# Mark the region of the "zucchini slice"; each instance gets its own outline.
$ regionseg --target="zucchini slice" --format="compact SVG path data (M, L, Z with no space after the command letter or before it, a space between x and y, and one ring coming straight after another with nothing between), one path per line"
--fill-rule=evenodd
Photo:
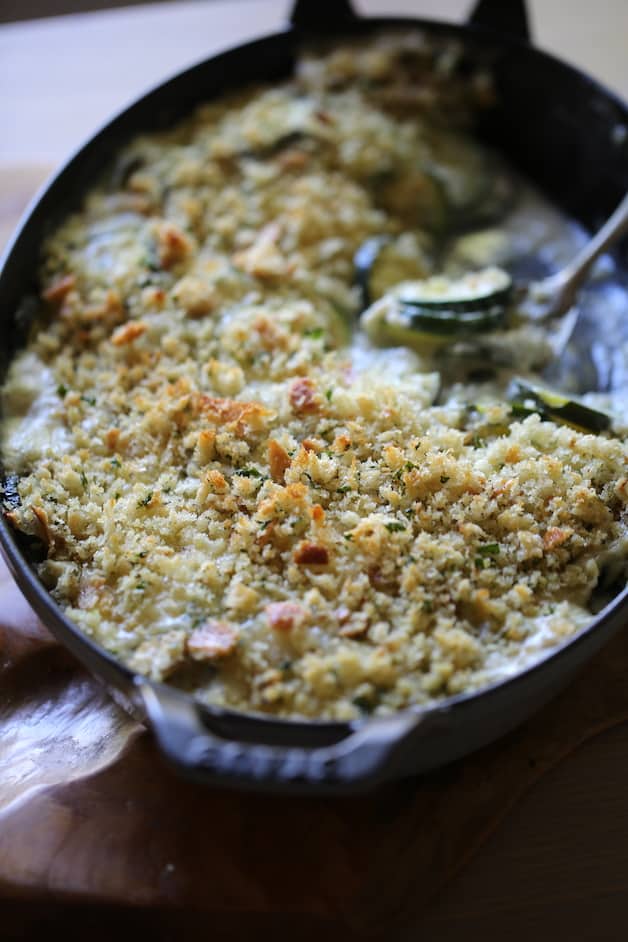
M432 308L401 302L400 309L401 316L407 318L408 325L411 329L438 336L457 338L497 330L503 326L505 314L505 309L499 305L481 310L465 310Z
M417 229L433 234L443 234L449 227L451 213L445 185L432 170L424 166L407 166L399 168L394 172L384 175L372 187L375 204L388 213L399 218L406 229L413 230Z
M435 276L419 281L402 282L367 309L362 316L362 325L373 341L381 344L400 343L423 350L427 346L439 345L498 330L504 326L512 287L510 277L502 269L489 268L468 274L458 279Z
M566 424L580 431L598 433L608 430L612 424L611 417L607 414L591 408L575 400L541 386L516 378L512 383L510 399L513 415L522 416L537 413L543 418L562 424Z
M404 283L400 286L398 292L399 301L403 304L427 311L449 313L475 313L491 311L497 307L505 308L512 296L513 284L511 277L502 268L489 267L466 275L454 280L439 275L421 281Z

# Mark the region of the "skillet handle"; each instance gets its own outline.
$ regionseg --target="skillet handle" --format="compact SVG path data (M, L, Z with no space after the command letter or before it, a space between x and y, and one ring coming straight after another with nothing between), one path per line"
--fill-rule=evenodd
M360 18L354 9L350 0L336 0L332 3L322 3L318 0L295 0L290 15L290 23L295 28L305 32L320 33L332 32L344 26L349 25Z
M526 6L526 0L477 0L467 19L469 25L491 29L506 35L520 39L526 42L531 42L532 38Z
M211 717L188 696L172 688L137 678L137 686L148 720L163 754L186 777L213 784L246 789L308 793L336 793L366 789L392 777L398 769L400 754L408 736L417 729L421 721L417 714L401 714L371 721L357 727L345 737L329 745L299 746L239 741L219 735L210 730Z

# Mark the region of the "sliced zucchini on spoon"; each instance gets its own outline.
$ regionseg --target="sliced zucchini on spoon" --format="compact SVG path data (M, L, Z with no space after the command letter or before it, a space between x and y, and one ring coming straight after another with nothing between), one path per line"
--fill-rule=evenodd
M512 384L510 399L513 415L522 416L537 413L543 418L562 424L568 425L580 431L598 433L608 430L612 423L611 417L607 414L591 408L575 400L546 388L520 379L515 379Z
M365 311L361 320L362 325L373 341L382 344L405 344L425 351L454 341L498 330L504 326L512 287L510 277L502 269L488 268L456 279L435 276L421 281L403 282Z
M401 303L433 312L460 313L468 312L477 313L491 310L497 307L505 308L511 297L513 286L511 276L501 268L489 267L478 271L469 273L457 279L452 279L442 276L434 276L423 281L411 282L399 286L398 296Z

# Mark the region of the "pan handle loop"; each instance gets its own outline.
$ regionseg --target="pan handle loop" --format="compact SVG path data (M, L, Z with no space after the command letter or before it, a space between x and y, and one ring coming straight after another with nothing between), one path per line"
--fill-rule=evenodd
M374 720L358 725L343 738L328 745L309 747L233 740L217 734L210 729L211 718L188 696L170 687L138 678L137 684L148 720L163 754L186 777L213 784L247 789L309 793L355 791L373 786L394 776L398 768L398 758L406 746L406 739L421 725L419 714L406 713Z
M360 18L356 12L350 0L336 0L332 3L322 3L318 0L295 0L290 16L290 22L293 27L306 32L321 33L333 31L352 23Z
M526 0L477 0L468 17L469 25L482 27L529 42L533 41L526 6Z

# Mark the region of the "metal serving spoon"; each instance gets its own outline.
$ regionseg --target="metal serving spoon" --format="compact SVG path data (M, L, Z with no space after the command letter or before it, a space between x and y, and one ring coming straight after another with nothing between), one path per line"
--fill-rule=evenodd
M595 261L628 231L628 192L605 224L598 232L582 249L570 263L556 273L525 286L518 286L521 300L525 302L529 299L530 303L525 309L525 314L535 320L544 320L562 316L574 306L579 292Z

